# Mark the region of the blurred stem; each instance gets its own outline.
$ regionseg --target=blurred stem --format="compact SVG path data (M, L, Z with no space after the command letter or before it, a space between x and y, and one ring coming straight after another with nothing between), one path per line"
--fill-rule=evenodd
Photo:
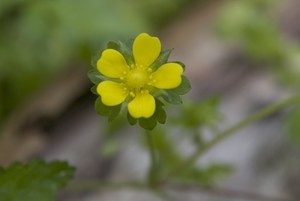
M198 147L198 149L184 162L173 170L162 182L164 182L170 178L178 173L185 172L183 171L188 171L194 164L197 159L220 142L232 135L237 131L247 126L268 116L282 109L297 103L300 102L300 94L297 94L287 99L271 105L247 117L243 120L222 132L217 134L214 139Z
M147 144L148 144L149 151L151 164L149 168L148 176L148 180L149 184L151 187L155 187L157 185L158 177L158 159L156 155L154 143L153 137L153 133L149 132L151 131L146 131Z
M65 189L66 191L71 192L84 192L88 191L109 190L131 189L140 190L144 190L148 191L149 190L156 194L163 199L167 201L174 200L171 196L166 193L166 190L171 189L177 192L199 192L211 195L218 196L221 198L240 198L259 201L296 201L296 199L280 198L271 197L255 193L255 192L242 191L238 190L230 189L219 188L215 187L207 188L200 185L194 184L169 183L159 184L160 189L150 189L148 184L136 182L112 183L108 182L92 181L87 181L85 182L71 182Z

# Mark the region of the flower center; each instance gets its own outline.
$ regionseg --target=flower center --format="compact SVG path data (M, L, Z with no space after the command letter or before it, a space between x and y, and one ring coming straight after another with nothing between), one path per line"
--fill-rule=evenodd
M148 82L149 78L147 71L143 69L133 69L126 75L125 82L129 87L134 88L140 88L142 87Z

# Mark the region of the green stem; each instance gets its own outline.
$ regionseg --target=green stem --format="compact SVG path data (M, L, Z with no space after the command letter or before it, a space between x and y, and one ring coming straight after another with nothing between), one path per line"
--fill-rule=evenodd
M155 187L157 183L158 179L157 177L158 169L158 161L156 156L154 143L153 140L153 133L152 133L148 131L146 133L147 142L149 150L151 164L149 169L148 176L148 180L149 184L151 187Z
M200 147L183 163L172 171L164 181L180 172L186 171L193 166L193 165L197 159L217 144L233 134L237 131L247 126L268 116L282 109L294 104L298 102L300 102L300 94L291 97L287 99L277 103L271 105L247 117L243 120L233 126L218 134L216 136L214 139Z

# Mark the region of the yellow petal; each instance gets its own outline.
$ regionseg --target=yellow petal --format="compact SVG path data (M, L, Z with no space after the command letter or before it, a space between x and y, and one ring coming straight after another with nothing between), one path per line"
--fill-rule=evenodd
M183 70L182 66L176 63L169 63L162 65L159 69L152 74L153 78L153 83L152 85L157 88L164 89L170 89L178 87L181 83L181 77Z
M128 92L124 84L117 83L112 81L104 81L100 83L97 88L97 91L101 97L101 100L103 104L109 106L113 106L121 104L126 98L128 94Z
M97 67L100 73L101 73L105 76L111 78L119 78L129 71L129 67L127 64L125 59L121 53L113 49L107 49L103 51L101 56L99 60L97 62Z
M151 117L154 114L155 110L155 101L154 97L147 92L143 93L141 93L136 95L136 96L128 105L128 110L131 116L135 118L143 118L141 117L147 118Z
M133 44L133 53L136 65L142 65L146 67L150 66L157 58L159 56L161 49L161 45L160 40L156 37L152 37L145 33L140 33L136 38Z

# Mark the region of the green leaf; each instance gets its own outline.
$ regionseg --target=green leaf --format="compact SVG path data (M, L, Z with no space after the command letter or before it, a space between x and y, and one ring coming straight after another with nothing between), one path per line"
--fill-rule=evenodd
M180 96L176 93L170 90L165 90L164 92L166 93L162 94L162 98L169 103L177 105L180 104L182 104L182 100Z
M185 66L186 68L185 64L179 61L176 61L172 63L176 63L182 66L183 70L185 70Z
M176 124L184 126L185 128L192 129L192 130L197 129L197 130L201 127L206 126L209 128L214 128L216 124L220 119L221 115L218 107L220 102L220 98L218 96L214 96L208 98L201 101L191 101L185 100L185 104L179 109L181 109L180 116L176 117L173 117L173 120Z
M103 50L99 51L101 50L97 51L97 53L93 54L91 60L91 66L94 68L92 69L97 69L97 62L99 59L101 55Z
M177 87L177 88L169 90L170 91L179 95L183 95L187 93L191 90L191 85L187 77L186 76L182 76L182 81L180 85L180 86Z
M91 87L90 91L94 94L97 95L99 95L97 91L97 85L93 85L95 86Z
M92 83L97 85L98 84L105 79L98 71L99 70L93 69L91 69L88 73L87 75L90 80Z
M169 50L162 51L156 61L150 66L153 70L154 71L162 65L166 63L167 63L169 57L172 51L172 49L167 49Z
M165 124L167 116L167 115L163 107L164 105L160 100L156 99L156 110L154 115L156 115L157 122L159 122L161 124Z
M98 114L103 116L107 116L109 121L111 121L113 120L117 117L121 110L121 104L116 106L107 106L103 104L100 97L98 97L95 103L95 107Z
M156 127L157 123L157 121L155 115L154 115L149 118L140 118L139 121L139 125L143 128L148 130L152 130Z
M120 47L120 46L117 42L111 41L110 40L107 44L107 49L113 49L119 51Z
M55 162L47 163L40 160L36 160L24 165L20 163L15 163L11 165L6 169L1 169L0 174L0 195L1 201L36 201L34 200L43 201L54 201L56 198L59 190L64 187L67 183L73 176L74 168L69 166L66 162Z
M132 53L132 46L133 40L131 39L124 43L120 41L119 42L115 42L111 41L107 44L107 48L116 50L120 52L124 57L128 65L130 65L135 64L134 59Z
M155 98L156 104L156 109L153 115L149 118L140 118L139 121L139 125L143 128L148 130L152 130L156 127L157 123L157 122L161 124L165 124L167 116L167 115L163 107L164 105L160 100L156 99Z
M233 170L232 166L225 164L212 164L206 167L195 167L187 171L181 173L177 175L178 178L185 181L191 181L199 183L202 186L210 187L216 184L221 179L230 174Z
M127 113L127 119L129 123L129 124L134 125L137 123L137 119L133 118L129 113L128 111Z

